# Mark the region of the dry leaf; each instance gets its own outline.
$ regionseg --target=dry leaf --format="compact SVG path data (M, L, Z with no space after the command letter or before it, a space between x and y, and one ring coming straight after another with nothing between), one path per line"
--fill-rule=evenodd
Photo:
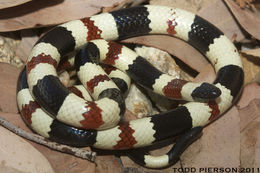
M241 96L237 104L237 106L239 109L243 109L244 107L248 106L248 105L253 99L258 98L260 99L260 86L258 84L254 83L250 83L250 84L245 85L243 90Z
M193 81L196 82L204 82L213 83L214 79L215 81L216 75L216 74L212 65L210 64L209 64L205 66L201 72L197 75Z
M187 0L183 1L185 0L150 0L150 4L153 5L163 5L170 6L183 9L191 12L196 13L208 3L210 3L210 1L206 0L199 0L193 1Z
M98 2L95 0L76 0L78 1L70 0L55 0L57 1L49 0L44 1L33 1L23 4L19 6L1 10L0 13L1 18L0 19L0 32L19 30L23 29L43 26L54 25L68 21L85 17L90 16L97 13L101 11L103 7L107 7L114 6L125 0L112 0L108 1L104 0L99 0Z
M39 37L31 30L22 30L21 32L21 36L22 38L18 48L16 50L16 54L23 62L27 62L26 61L29 55L32 48L37 41Z
M19 171L23 173L29 172L46 173L54 173L54 171L51 166L47 159L38 151L32 146L27 142L25 140L4 128L0 126L0 160L2 169L0 171L4 168L8 168L14 170L18 172Z
M119 163L119 159L118 159L113 155L103 155L101 156L97 156L96 161L95 159L96 167L96 171L94 172L99 173L105 173L103 172L110 173L121 173L122 171L121 165Z
M253 158L255 158L254 162L254 166L255 168L259 168L260 166L260 132L259 130L256 134L256 139L257 137L255 148L255 157Z
M244 89L241 97L237 105L238 105L239 111L240 120L241 140L241 167L248 167L253 168L259 167L260 160L259 156L256 155L259 154L259 153L260 125L260 86L254 83L248 85L246 85Z
M83 159L75 157L71 155L52 150L44 146L34 143L35 142L27 141L45 156L50 163L55 172L60 173L66 172L66 171L70 173L83 173L87 172L90 173L94 173L95 171L95 164ZM0 112L0 116L4 118L15 125L29 132L31 132L31 131L25 124L19 114L13 114Z
M241 131L244 131L244 129L248 128L253 121L258 118L259 118L260 114L260 108L259 110L260 104L260 99L258 98L259 99L250 100L250 101L249 105L241 109L239 109L241 124L240 122L240 127Z
M0 10L1 9L7 8L20 5L28 2L32 0L1 0L0 6Z
M252 2L255 0L235 0L238 5L239 3L240 8L243 8L244 9L247 5L251 7L253 7L253 6Z
M254 159L259 159L259 155L258 157L254 154L258 154L256 153L259 152L259 141L258 143L260 136L260 112L259 108L260 106L260 102L257 107L254 106L255 109L250 112L251 113L258 114L258 118L253 121L249 124L248 124L247 128L244 129L241 134L241 167L256 168L260 166L259 164L257 165L260 161Z
M244 54L243 56L241 53L241 56L243 64L245 76L244 83L245 84L252 82L256 80L256 74L260 72L260 59L259 57L251 56Z
M0 109L5 112L16 113L18 112L16 101L16 89L17 81L20 70L20 69L17 68L9 64L5 63L0 63L0 88L1 92L0 97Z
M233 0L225 0L225 1L227 5L230 9L234 15L241 26L250 34L257 39L260 40L260 34L259 30L260 26L260 12L253 12L248 9L244 9L244 10L239 7Z

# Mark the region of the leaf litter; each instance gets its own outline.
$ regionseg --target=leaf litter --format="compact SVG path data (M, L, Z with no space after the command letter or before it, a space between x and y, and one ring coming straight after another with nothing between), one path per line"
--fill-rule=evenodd
M121 0L103 1L85 0L73 1L73 0L32 2L27 0L21 1L4 0L0 7L0 34L4 41L2 45L0 40L0 59L7 61L0 63L1 79L0 87L1 91L0 102L0 116L5 118L16 125L30 131L24 124L18 113L15 96L16 96L16 82L22 64L26 62L30 50L40 36L45 32L56 25L70 20L92 15L104 11L108 11L142 3L161 5L167 5L185 9L189 11L194 12L212 22L224 32L238 46L245 70L245 76L244 89L240 98L237 102L235 106L226 113L219 119L208 126L203 131L204 135L184 152L178 163L168 168L160 170L160 172L172 172L173 168L194 167L260 167L260 131L259 127L260 105L260 69L260 51L259 36L260 24L259 5L256 1L250 0L198 0L194 1L186 0L155 0L145 1ZM141 167L133 162L127 156L118 157L111 154L106 154L98 156L95 164L63 153L57 152L37 144L19 138L17 145L27 143L31 151L35 149L39 152L33 156L36 160L40 158L45 158L42 168L51 169L55 172L66 172L70 173L91 172L142 172L158 172L158 170L153 170ZM207 81L211 82L215 79L215 74L213 69L198 51L190 46L186 43L177 39L164 36L144 36L125 40L127 42L135 42L159 48L171 54L176 59L176 62L181 61L188 65L178 64L182 70L188 75L190 80L199 81ZM21 170L21 165L18 164L25 158L13 157L2 159L1 170ZM167 152L170 146L151 152L156 155ZM134 119L137 117L127 110L127 117ZM31 167L26 168L33 170L37 162L31 162ZM253 47L245 48L245 43L252 43ZM17 165L5 166L10 163L18 163ZM11 35L18 35L20 41L17 42L17 38ZM5 141L11 143L16 138ZM24 148L21 152L25 151L24 156L28 150ZM10 47L7 52L6 46ZM13 14L14 9L17 13ZM11 149L5 149L11 152Z

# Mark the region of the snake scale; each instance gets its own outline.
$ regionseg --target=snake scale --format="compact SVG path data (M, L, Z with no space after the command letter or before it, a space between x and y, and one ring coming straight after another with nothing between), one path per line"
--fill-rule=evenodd
M164 167L176 162L183 151L190 143L196 139L201 132L203 127L217 118L231 107L242 89L244 74L240 57L237 50L227 37L217 28L202 18L189 12L176 8L161 6L146 5L100 14L94 16L68 22L56 27L40 38L31 51L26 66L19 76L17 94L18 106L24 120L34 131L51 140L74 146L90 146L101 149L121 150L144 147L175 136L180 135L175 145L167 154L159 156L153 156L143 153L137 149L127 150L130 156L137 162L147 167L156 168ZM213 65L217 76L213 84L203 83L194 83L174 78L159 71L144 59L128 48L112 41L148 34L165 34L179 38L187 42L204 54ZM127 122L120 121L125 111L124 97L121 91L127 92L130 82L128 76L142 86L168 98L191 101L170 111ZM68 88L62 85L57 76L57 69L60 61L68 54L76 50L80 50L75 59L75 67L82 85ZM98 64L98 62L113 66L119 70L103 70ZM105 71L110 73L108 76Z

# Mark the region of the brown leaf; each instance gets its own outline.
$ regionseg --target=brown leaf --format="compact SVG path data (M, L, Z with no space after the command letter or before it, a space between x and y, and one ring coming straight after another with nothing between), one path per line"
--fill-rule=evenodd
M192 13L196 13L208 3L210 2L206 0L189 1L177 0L150 0L150 4L153 5L163 5L170 6L183 9L189 11L194 12Z
M255 168L259 167L260 159L258 155L259 155L259 151L260 127L260 94L260 86L254 83L245 86L241 97L238 103L240 120L241 140L241 167L246 167Z
M256 81L256 74L260 72L260 58L257 57L244 54L245 55L241 54L241 56L243 64L245 76L244 83L245 84L255 81Z
M215 80L216 76L213 66L210 64L209 64L205 66L201 72L197 75L193 81L196 82L206 82L211 83Z
M19 46L16 51L16 55L21 59L22 59L23 62L26 62L32 48L38 39L39 37L31 30L22 30L21 32L21 36L22 38L20 43Z
M258 84L254 83L250 83L250 84L245 85L243 90L241 96L237 104L237 107L240 109L242 109L246 107L250 102L251 101L255 99L260 99L260 86Z
M240 164L240 136L239 121L238 110L234 107L231 109L220 118L205 128L204 128L202 137L194 143L188 148L185 151L181 157L181 162L183 167L195 167L198 171L200 168L221 167L238 168ZM209 172L205 170L201 172Z
M5 112L16 113L18 112L16 101L16 89L17 81L20 70L20 69L17 68L9 64L4 63L0 63L0 90L2 91L0 95L0 109Z
M260 131L258 131L256 135L257 140L256 138L255 153L254 167L256 168L259 168L260 164Z
M235 2L241 7L239 8L243 8L243 10L246 6L247 5L248 5L252 7L253 6L252 2L255 0L235 0Z
M232 39L233 35L236 34L236 41L239 41L245 38L245 37L241 30L239 25L237 23L227 7L223 1L217 0L211 0L209 4L208 2L207 5L202 8L198 13L198 15L199 15L207 20L216 26L230 39Z
M32 0L1 0L0 6L0 10L1 9L7 8L20 5L30 1Z
M256 119L259 118L260 114L260 108L259 110L260 104L260 100L259 98L257 99L251 100L248 106L244 107L246 108L239 109L240 117L241 121L240 126L241 131L242 131L249 126L250 126L251 122L252 122Z
M234 15L241 26L250 34L254 37L259 40L260 38L260 34L259 30L260 26L260 12L254 11L256 12L253 12L248 9L242 9L232 0L225 0L225 1L227 5L230 9Z
M240 127L241 131L242 131L253 121L260 116L260 108L259 110L260 104L260 87L259 85L255 83L251 83L251 84L246 85L243 90L240 99L237 104L238 110L239 108L240 120Z
M259 148L260 128L260 112L259 110L260 104L258 104L258 111L256 108L254 113L258 114L258 118L251 122L241 133L241 167L256 168L260 166L259 163L259 156L255 155L259 153Z
M55 172L64 172L66 171L70 173L84 173L86 172L91 173L95 172L95 164L83 159L75 157L71 155L52 150L46 147L35 143L30 141L27 141L44 155L50 163L53 168ZM25 124L19 114L13 114L0 112L0 116L4 118L15 125L27 131L31 132L31 131Z
M100 156L97 156L97 157L95 161L95 162L97 166L96 167L96 171L94 172L99 173L104 173L102 172L111 173L121 173L122 171L122 169L119 163L119 161L115 156L111 155L104 155Z
M0 167L7 169L12 170L23 172L29 172L50 173L54 173L54 171L47 159L38 151L31 145L25 140L4 128L0 126L0 159L1 163Z
M23 29L43 26L54 25L68 21L85 17L90 16L99 12L100 12L103 7L109 7L115 5L125 0L114 0L108 1L104 0L100 1L88 0L76 0L78 1L70 0L55 0L57 1L49 0L43 1L33 1L23 4L19 6L1 10L0 15L1 16L0 21L0 32L19 30Z

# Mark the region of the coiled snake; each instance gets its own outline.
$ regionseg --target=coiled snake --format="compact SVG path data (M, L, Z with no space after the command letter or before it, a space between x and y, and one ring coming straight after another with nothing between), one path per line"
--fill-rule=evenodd
M165 155L159 156L145 155L133 149L128 152L136 161L145 166L154 168L163 167L176 162L185 147L199 135L203 126L217 118L231 107L241 91L244 75L240 58L237 50L227 37L217 28L200 17L184 10L170 7L146 5L97 15L69 22L58 26L47 33L36 43L32 50L25 68L21 73L18 82L17 99L20 111L27 124L35 131L45 137L58 142L75 146L92 146L96 148L113 150L137 148L151 145L159 141L182 134L172 150ZM129 49L116 43L106 41L117 40L147 34L164 34L176 37L186 41L205 55L215 68L217 77L213 84L203 83L194 83L176 79L157 70L145 60ZM129 80L125 73L139 84L161 95L171 98L191 101L173 110L148 117L128 122L121 122L117 125L125 111L124 101L120 89L125 92L129 86ZM66 54L79 49L83 49L77 54L75 61L78 76L90 95L96 101L91 101L81 86L68 89L62 85L57 76L57 68L60 61ZM109 77L96 62L100 62L117 67L119 72L115 72Z

